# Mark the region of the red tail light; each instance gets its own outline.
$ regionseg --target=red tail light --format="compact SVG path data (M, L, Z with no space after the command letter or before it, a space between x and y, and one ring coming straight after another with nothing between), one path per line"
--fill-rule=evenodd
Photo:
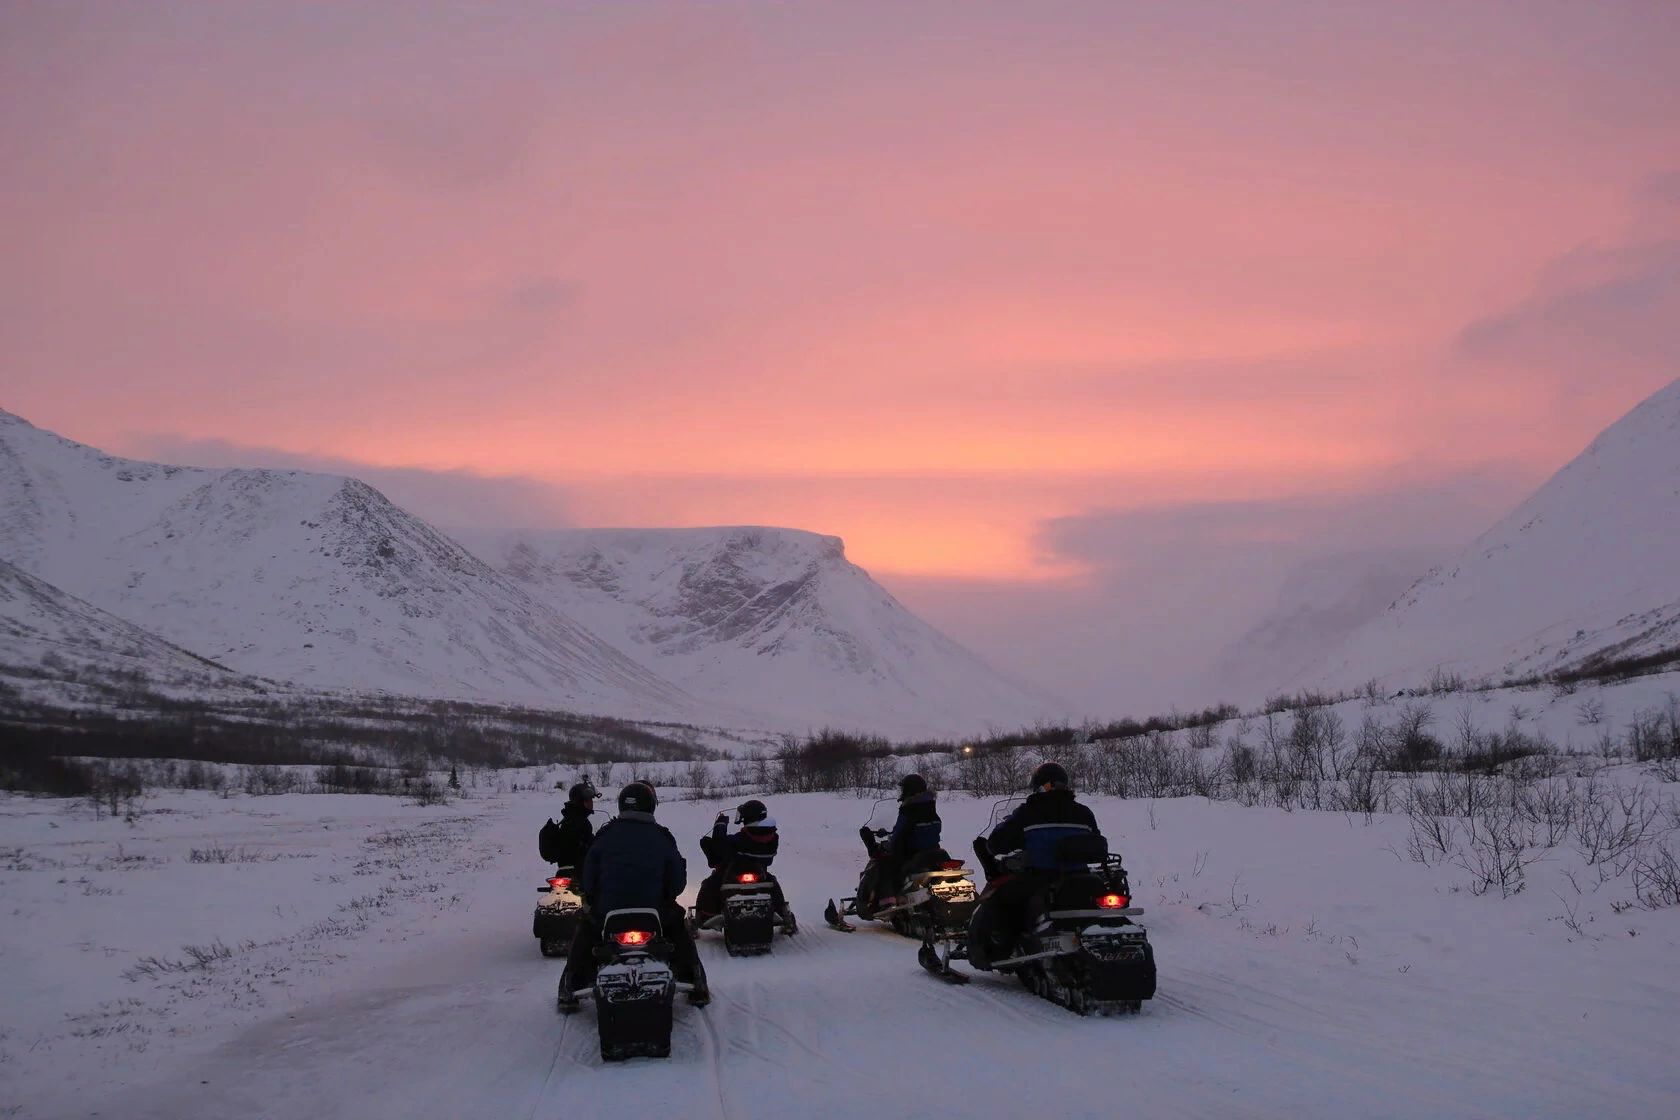
M625 930L615 934L615 939L620 946L639 946L647 944L651 939L651 935L648 931L636 930Z
M1109 893L1099 897L1098 902L1099 908L1110 909L1121 909L1128 906L1130 900L1128 896L1116 893Z
M556 890L568 888L572 881L570 877L555 877L549 879L548 882L551 888Z
M952 859L944 861L939 865L941 870L949 871L960 870L963 866L963 860Z
M759 880L759 876L755 873L751 872L744 872L738 876L737 881L741 883L748 884L755 883Z

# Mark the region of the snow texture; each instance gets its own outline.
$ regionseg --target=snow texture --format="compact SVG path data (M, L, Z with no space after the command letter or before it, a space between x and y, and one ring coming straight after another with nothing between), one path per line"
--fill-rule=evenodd
M468 538L469 544L538 599L592 628L652 670L697 696L726 698L768 713L777 724L806 730L829 726L905 737L975 733L989 726L1018 727L1052 715L1054 702L1005 677L906 609L845 556L840 538L780 528L728 528L515 532Z
M123 673L153 682L191 688L242 686L245 678L66 593L0 560L0 646L5 652L0 670L37 678L78 675L90 671L98 674Z
M1458 890L1459 871L1400 860L1405 819L1247 808L1231 803L1092 799L1101 824L1127 862L1161 970L1159 994L1137 1018L1081 1019L994 975L950 988L920 971L913 943L875 926L838 934L816 920L825 898L851 892L863 856L856 833L871 805L845 794L767 797L783 831L777 869L804 928L764 958L729 959L715 937L701 938L715 1001L703 1011L678 1003L672 1058L606 1066L599 1059L592 1008L564 1019L552 1007L561 962L539 957L529 919L545 869L535 855L535 830L556 808L553 792L514 793L468 785L470 799L431 809L369 797L158 795L132 824L62 802L0 796L0 887L10 918L0 926L0 977L7 1003L0 1043L0 1114L50 1118L351 1118L834 1115L837 1111L896 1117L1045 1116L1648 1117L1673 1115L1680 1077L1672 1052L1680 990L1680 909L1615 911L1613 891L1577 896L1564 878L1574 856L1535 869L1546 881L1506 901ZM690 857L721 802L677 802L659 809ZM990 802L949 794L942 801L948 841L960 848L988 819ZM1563 898L1587 937L1565 929Z
M354 479L292 471L190 469L115 458L34 428L14 416L0 413L0 557L117 616L233 669L314 687L518 702L630 716L698 717L706 708L564 616L541 604L445 536Z
M1472 544L1454 563L1429 572L1376 619L1361 626L1305 676L1316 683L1346 688L1376 677L1391 687L1426 683L1437 670L1473 677L1522 676L1680 648L1680 383L1677 379L1607 429L1517 509Z
M310 688L475 700L724 726L804 732L826 726L901 736L958 735L1027 724L1056 714L1058 705L998 673L903 607L845 556L839 539L789 529L575 530L473 537L479 556L354 479L292 471L194 469L115 458L0 413L0 558L67 594L233 670Z

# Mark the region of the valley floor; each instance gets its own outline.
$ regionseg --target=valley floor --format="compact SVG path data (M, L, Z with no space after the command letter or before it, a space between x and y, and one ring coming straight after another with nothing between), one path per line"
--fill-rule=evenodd
M535 857L535 830L559 803L538 792L489 795L426 808L374 797L156 795L134 823L94 818L85 804L0 798L0 989L0 1116L301 1117L800 1116L854 1111L879 1116L1652 1116L1680 1114L1680 910L1622 909L1625 889L1573 892L1567 853L1531 869L1529 889L1511 899L1471 896L1455 869L1404 860L1405 820L1245 808L1196 800L1093 802L1115 848L1125 854L1160 963L1160 994L1137 1018L1082 1020L995 976L950 988L918 969L914 944L868 925L849 935L821 926L823 900L852 892L870 801L829 794L769 799L785 838L777 868L805 927L767 958L730 960L712 938L702 942L716 1001L702 1012L679 1002L673 1058L603 1066L590 1009L565 1020L552 1007L561 962L540 958L529 921L544 868ZM985 824L992 803L953 794L942 805L949 845L958 850ZM659 810L692 858L718 802L686 802Z

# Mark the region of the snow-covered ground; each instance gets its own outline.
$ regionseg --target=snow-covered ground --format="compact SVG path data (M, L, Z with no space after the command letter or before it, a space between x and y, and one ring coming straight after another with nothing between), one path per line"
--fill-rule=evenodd
M1680 909L1629 909L1623 884L1575 894L1564 872L1580 868L1567 846L1551 852L1517 897L1471 896L1458 869L1406 861L1404 819L1244 808L1232 803L1093 799L1100 819L1129 864L1161 966L1160 994L1137 1019L1082 1020L997 977L949 988L917 968L913 944L878 929L834 933L817 921L824 898L850 892L862 856L856 834L872 803L838 794L770 798L785 835L778 870L807 927L768 958L730 960L714 940L702 944L717 999L703 1012L679 1004L674 1057L607 1067L599 1061L591 1010L567 1021L552 1010L560 962L540 958L528 924L542 874L533 833L557 806L554 793L486 790L431 808L371 797L152 795L135 821L95 817L84 803L0 798L0 989L0 1115L170 1117L747 1116L858 1113L887 1116L1662 1116L1679 1112ZM958 848L986 822L990 801L946 795L946 840ZM659 811L691 855L718 802L677 802ZM182 969L190 944L212 959Z

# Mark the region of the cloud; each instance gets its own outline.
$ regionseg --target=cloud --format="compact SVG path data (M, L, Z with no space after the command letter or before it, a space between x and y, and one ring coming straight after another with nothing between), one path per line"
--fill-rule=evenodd
M490 476L466 470L435 470L407 467L383 467L338 457L315 455L219 440L160 434L136 435L123 442L122 450L130 455L193 466L286 469L345 475L367 482L403 508L443 528L563 527L573 525L570 498L563 488L541 480L518 476Z
M1531 378L1566 405L1588 396L1610 397L1620 401L1646 394L1680 374L1680 169L1650 175L1631 192L1626 228L1618 244L1586 244L1552 258L1537 274L1531 292L1514 305L1473 320L1458 334L1452 354L1475 373Z
M1559 258L1545 270L1533 294L1512 309L1473 322L1459 335L1458 352L1477 361L1550 372L1560 377L1590 379L1598 385L1612 379L1629 388L1646 385L1651 377L1672 378L1680 364L1680 242L1680 238L1606 249L1580 249Z

